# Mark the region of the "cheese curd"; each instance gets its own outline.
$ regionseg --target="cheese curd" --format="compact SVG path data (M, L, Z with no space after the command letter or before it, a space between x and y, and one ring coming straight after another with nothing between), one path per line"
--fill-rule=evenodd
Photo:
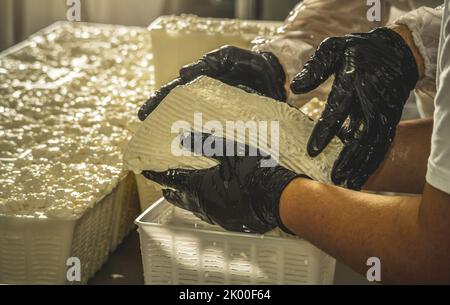
M138 108L150 95L153 89L151 44L149 30L117 26L90 25L79 23L59 23L50 30L44 30L33 36L25 46L0 57L0 214L63 218L78 217L109 193L126 173L122 168L122 155L129 139L139 124L136 115Z
M250 49L255 38L262 36L270 36L275 34L280 23L241 20L235 19L203 18L192 15L172 16L163 16L154 21L149 27L151 34L153 45L155 72L155 81L157 88L178 77L180 68L199 59L205 54L224 45L231 45L243 48Z

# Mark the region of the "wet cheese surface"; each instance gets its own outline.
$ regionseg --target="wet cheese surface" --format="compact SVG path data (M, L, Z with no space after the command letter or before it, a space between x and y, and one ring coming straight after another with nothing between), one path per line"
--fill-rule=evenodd
M145 29L115 26L93 25L78 23L59 23L50 30L43 30L28 40L23 47L0 57L0 215L67 218L77 217L111 191L125 174L122 168L122 156L127 143L139 123L136 117L137 110L153 91L151 41L149 32Z

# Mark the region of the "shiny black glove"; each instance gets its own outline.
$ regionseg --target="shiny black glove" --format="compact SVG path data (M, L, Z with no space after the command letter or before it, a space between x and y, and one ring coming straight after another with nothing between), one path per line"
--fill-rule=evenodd
M281 65L275 55L269 52L255 52L231 46L225 46L203 56L200 60L184 67L180 71L180 77L167 84L153 94L147 102L140 109L138 115L139 119L143 121L175 87L190 82L200 76L205 75L219 80L229 85L240 87L248 91L255 92L268 97L284 102L286 101L285 80L285 74Z
M317 87L333 74L335 78L326 107L308 142L308 154L313 157L321 153L335 135L339 135L344 142L344 148L334 166L331 179L337 184L346 183L349 188L360 189L382 161L395 135L396 127L400 120L404 105L418 80L418 69L412 52L401 36L392 30L385 28L378 28L368 33L353 34L338 38L334 37L324 40L300 73L292 81L291 88L294 93L306 93ZM348 126L341 127L349 116Z
M285 231L290 232L281 223L279 213L279 201L282 192L289 182L299 175L280 166L270 167L261 166L261 160L269 160L270 156L259 152L254 156L249 156L249 146L232 142L206 134L191 134L181 140L183 147L189 149L197 154L203 154L216 160L220 163L212 168L201 170L173 169L163 172L145 171L141 172L145 177L171 189L164 189L163 194L167 201L179 207L193 212L196 216L209 223L218 225L227 230L241 232L264 233L278 226ZM196 147L202 148L207 141L213 148L221 144L224 152L227 147L234 147L234 156L215 156L211 153L196 151Z

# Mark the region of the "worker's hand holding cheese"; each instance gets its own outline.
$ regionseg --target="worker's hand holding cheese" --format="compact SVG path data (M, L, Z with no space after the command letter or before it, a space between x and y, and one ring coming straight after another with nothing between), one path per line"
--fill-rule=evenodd
M313 157L321 153L335 135L340 134L345 146L334 166L332 176L333 182L337 184L346 183L349 188L359 189L382 161L395 135L396 127L400 120L404 105L419 78L418 66L414 54L402 36L389 28L378 28L370 32L329 38L323 41L303 69L294 79L291 85L292 92L299 94L311 91L333 75L335 79L324 111L313 131L308 144L308 153ZM342 127L347 118L350 118L348 126Z
M150 98L141 108L138 113L139 119L143 121L171 91L176 86L185 84L195 79L200 76L205 75L219 80L229 85L238 86L244 89L249 89L265 96L281 101L286 101L285 78L285 74L282 67L275 56L270 52L255 52L231 46L226 46L202 56L204 57L199 60L180 69L180 77L172 82L164 86L153 94Z
M289 232L280 221L279 208L280 197L283 190L291 181L299 175L278 165L271 167L264 167L260 161L270 159L270 156L260 152L252 155L248 146L229 142L221 138L216 138L208 134L191 133L188 137L182 138L182 146L192 151L213 158L219 162L217 166L201 170L173 169L163 172L146 171L142 172L144 176L166 187L163 191L164 197L171 203L179 207L190 211L203 220L220 226L227 230L241 232L264 233L278 226L287 232ZM207 144L216 152L215 145L221 145L224 151L228 148L230 143L234 149L234 156L218 156L203 150ZM201 148L202 152L196 151L197 147ZM228 149L226 155L230 155Z

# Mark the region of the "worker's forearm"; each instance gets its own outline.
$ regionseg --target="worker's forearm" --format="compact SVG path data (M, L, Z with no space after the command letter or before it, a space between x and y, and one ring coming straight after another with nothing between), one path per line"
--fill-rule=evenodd
M377 256L381 261L381 273L382 281L390 283L395 282L405 283L412 282L450 282L450 250L448 236L440 236L434 232L429 231L419 224L419 208L421 204L421 196L407 197L383 196L356 192L310 180L299 178L290 183L283 193L280 202L280 213L282 221L289 229L305 239L311 242L360 273L365 275L368 268L366 264L368 258Z
M425 177L427 169L427 162L430 152L432 128L432 119L419 119L417 120L403 121L398 125L396 135L384 161L370 178L363 188L367 190L418 194L422 193L425 183Z

